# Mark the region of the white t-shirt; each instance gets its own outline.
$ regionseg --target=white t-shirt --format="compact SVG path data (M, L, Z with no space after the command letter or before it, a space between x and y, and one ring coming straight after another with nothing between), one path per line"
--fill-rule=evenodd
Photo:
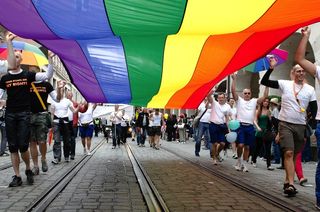
M126 114L124 114L121 121L120 125L123 127L127 127L127 123L129 123L129 116Z
M320 81L319 83L320 79L320 66L316 66L316 77L318 80L318 81L316 80L315 85L316 83L317 97L317 102L318 108L316 118L316 120L320 120L320 95L319 97L320 93L320 86L319 88Z
M68 111L69 107L72 107L72 102L68 99L64 98L59 101L61 102L54 102L53 100L52 105L53 108L54 106L54 115L59 118L63 118L68 117ZM58 120L54 120L54 122L58 123Z
M255 120L255 115L257 102L257 98L253 98L248 101L246 101L241 97L239 95L237 102L237 107L236 105L237 111L237 120L239 120L241 122L249 124L253 124L254 118Z
M281 100L281 109L279 115L279 120L295 124L300 124L304 125L306 124L306 110L308 106L309 102L317 100L316 99L315 91L313 87L305 83L304 82L303 86L295 84L295 86L296 92L300 91L299 92L297 96L298 100L299 98L300 106L294 94L294 81L284 80L278 80L279 86L280 91L282 95ZM304 112L300 112L302 107L305 111Z
M153 116L153 126L158 127L156 126L161 126L162 115L163 114L159 112L159 113L157 116L154 111Z
M230 109L231 109L230 105L226 103L222 105L218 102L214 100L213 101L211 106L211 110L210 121L216 124L222 124L226 123L227 119L226 121L225 116L230 115L231 113Z
M0 74L6 74L8 69L8 62L5 60L0 60Z
M206 104L205 103L201 103L199 107L198 108L198 113L197 117L200 117L202 114L202 116L200 120L200 122L207 123L211 122L210 121L210 119L211 109L207 109L204 115L203 112L204 112L206 108Z
M113 124L117 124L116 125L121 123L121 120L123 115L122 111L118 111L116 112L117 111L113 112L110 116L110 120Z
M68 112L68 116L69 122L72 121L73 121L73 113L69 107Z
M93 122L93 106L94 105L90 104L88 106L88 110L87 108L86 112L83 113L79 112L79 122L83 124L91 123L89 124L91 125L95 124Z

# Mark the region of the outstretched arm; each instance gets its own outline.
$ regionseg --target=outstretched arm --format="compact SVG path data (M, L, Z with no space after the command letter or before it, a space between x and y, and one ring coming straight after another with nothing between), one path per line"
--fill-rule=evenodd
M237 101L239 97L236 91L236 75L234 74L231 75L232 79L232 83L231 87L232 95L234 100Z
M306 59L305 58L306 49L309 38L311 33L311 29L309 27L305 27L301 29L302 36L296 52L295 57L295 62L299 64L304 70L313 76L317 75L316 74L316 66L311 62Z
M269 87L277 89L279 88L279 84L277 80L271 80L269 79L272 72L277 63L276 59L274 57L270 57L269 59L270 67L263 77L261 81L261 84L266 86Z
M206 103L212 103L213 101L213 97L212 96L215 91L215 87L208 93L207 98L208 102Z
M52 78L53 74L53 71L52 58L54 55L50 50L48 53L48 60L49 62L48 71L44 73L39 72L41 73L36 73L36 81L42 81L47 80L51 78Z
M8 68L11 69L16 69L17 67L16 60L14 52L12 40L17 36L11 33L12 32L7 32L5 38L5 40L7 44L8 56L7 54Z

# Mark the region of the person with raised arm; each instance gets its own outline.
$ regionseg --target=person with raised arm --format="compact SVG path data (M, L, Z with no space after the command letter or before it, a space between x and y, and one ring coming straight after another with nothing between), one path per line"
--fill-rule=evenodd
M248 161L249 157L250 149L254 144L255 140L255 129L253 124L255 119L256 109L257 104L261 104L264 100L264 99L268 97L269 89L265 88L264 92L262 97L258 98L251 98L251 90L247 88L243 89L242 93L243 97L239 96L236 91L236 76L234 73L232 76L232 86L231 88L233 97L236 102L237 108L237 119L241 123L238 132L237 143L238 141L237 150L238 160L234 168L238 171L242 170L244 172L248 172ZM243 160L241 159L243 154Z
M16 67L3 76L0 81L0 98L2 98L5 91L7 91L7 104L5 121L7 138L12 162L15 175L13 177L12 182L8 185L11 187L22 186L22 181L19 168L20 162L20 157L18 152L20 152L22 158L25 163L26 167L25 173L27 177L28 184L34 184L33 174L30 168L29 138L30 134L30 120L31 114L30 95L31 83L35 81L43 81L53 77L53 68L49 65L48 71L44 73L33 73L26 70L22 70L20 66L23 58L20 50L13 53L13 48L10 48L12 40L8 39L8 53L9 57L8 61L16 60Z
M294 186L295 163L296 155L300 151L304 144L304 134L306 127L306 110L309 105L312 116L314 118L317 110L317 105L315 91L313 87L305 83L305 70L299 65L295 65L291 71L292 80L270 80L269 78L273 70L277 63L276 58L270 56L270 67L261 80L261 84L275 89L279 89L281 94L281 109L279 115L279 140L281 149L284 155L285 179L283 189L285 194L289 196L296 196L297 190Z
M308 41L311 33L311 29L309 27L305 27L301 29L302 36L296 52L295 57L295 62L301 66L305 71L306 72L315 77L317 81L315 82L319 84L320 76L320 66L318 66L314 64L305 58L306 50ZM320 111L318 108L316 117L317 123L317 125L315 133L317 140L317 144L318 160L316 172L316 187L315 191L316 197L316 207L319 211L320 209ZM319 87L320 86L316 86L316 90L318 94L320 92ZM319 107L320 103L320 99L318 97L317 99L317 104Z

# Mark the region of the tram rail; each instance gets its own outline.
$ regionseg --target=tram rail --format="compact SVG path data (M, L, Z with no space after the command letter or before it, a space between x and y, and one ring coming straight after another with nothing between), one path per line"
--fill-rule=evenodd
M213 167L198 160L196 161L193 159L185 155L180 154L168 148L164 147L162 147L162 149L169 152L174 155L187 161L190 163L195 165L200 168L221 179L251 194L260 198L284 211L306 211L295 206L290 204L287 202L280 199L276 196L272 195L267 192L240 181L235 178L228 175L219 170L213 168Z
M27 212L36 211L45 211L48 206L49 206L66 187L71 181L74 177L81 169L91 158L100 147L104 144L106 140L104 138L99 144L94 147L91 152L93 154L89 156L84 156L80 159L62 175L60 176L52 186L41 194L25 211Z

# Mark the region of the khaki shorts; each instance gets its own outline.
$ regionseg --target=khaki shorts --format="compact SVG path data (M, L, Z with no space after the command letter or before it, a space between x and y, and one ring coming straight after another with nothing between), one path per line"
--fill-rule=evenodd
M302 148L304 144L304 134L306 127L306 125L294 124L286 122L280 121L279 126L280 146L284 151L293 151L294 153L298 153Z
M47 121L47 114L43 113L37 113L31 115L31 141L44 142L48 141L47 140L47 135L49 128L48 130Z

